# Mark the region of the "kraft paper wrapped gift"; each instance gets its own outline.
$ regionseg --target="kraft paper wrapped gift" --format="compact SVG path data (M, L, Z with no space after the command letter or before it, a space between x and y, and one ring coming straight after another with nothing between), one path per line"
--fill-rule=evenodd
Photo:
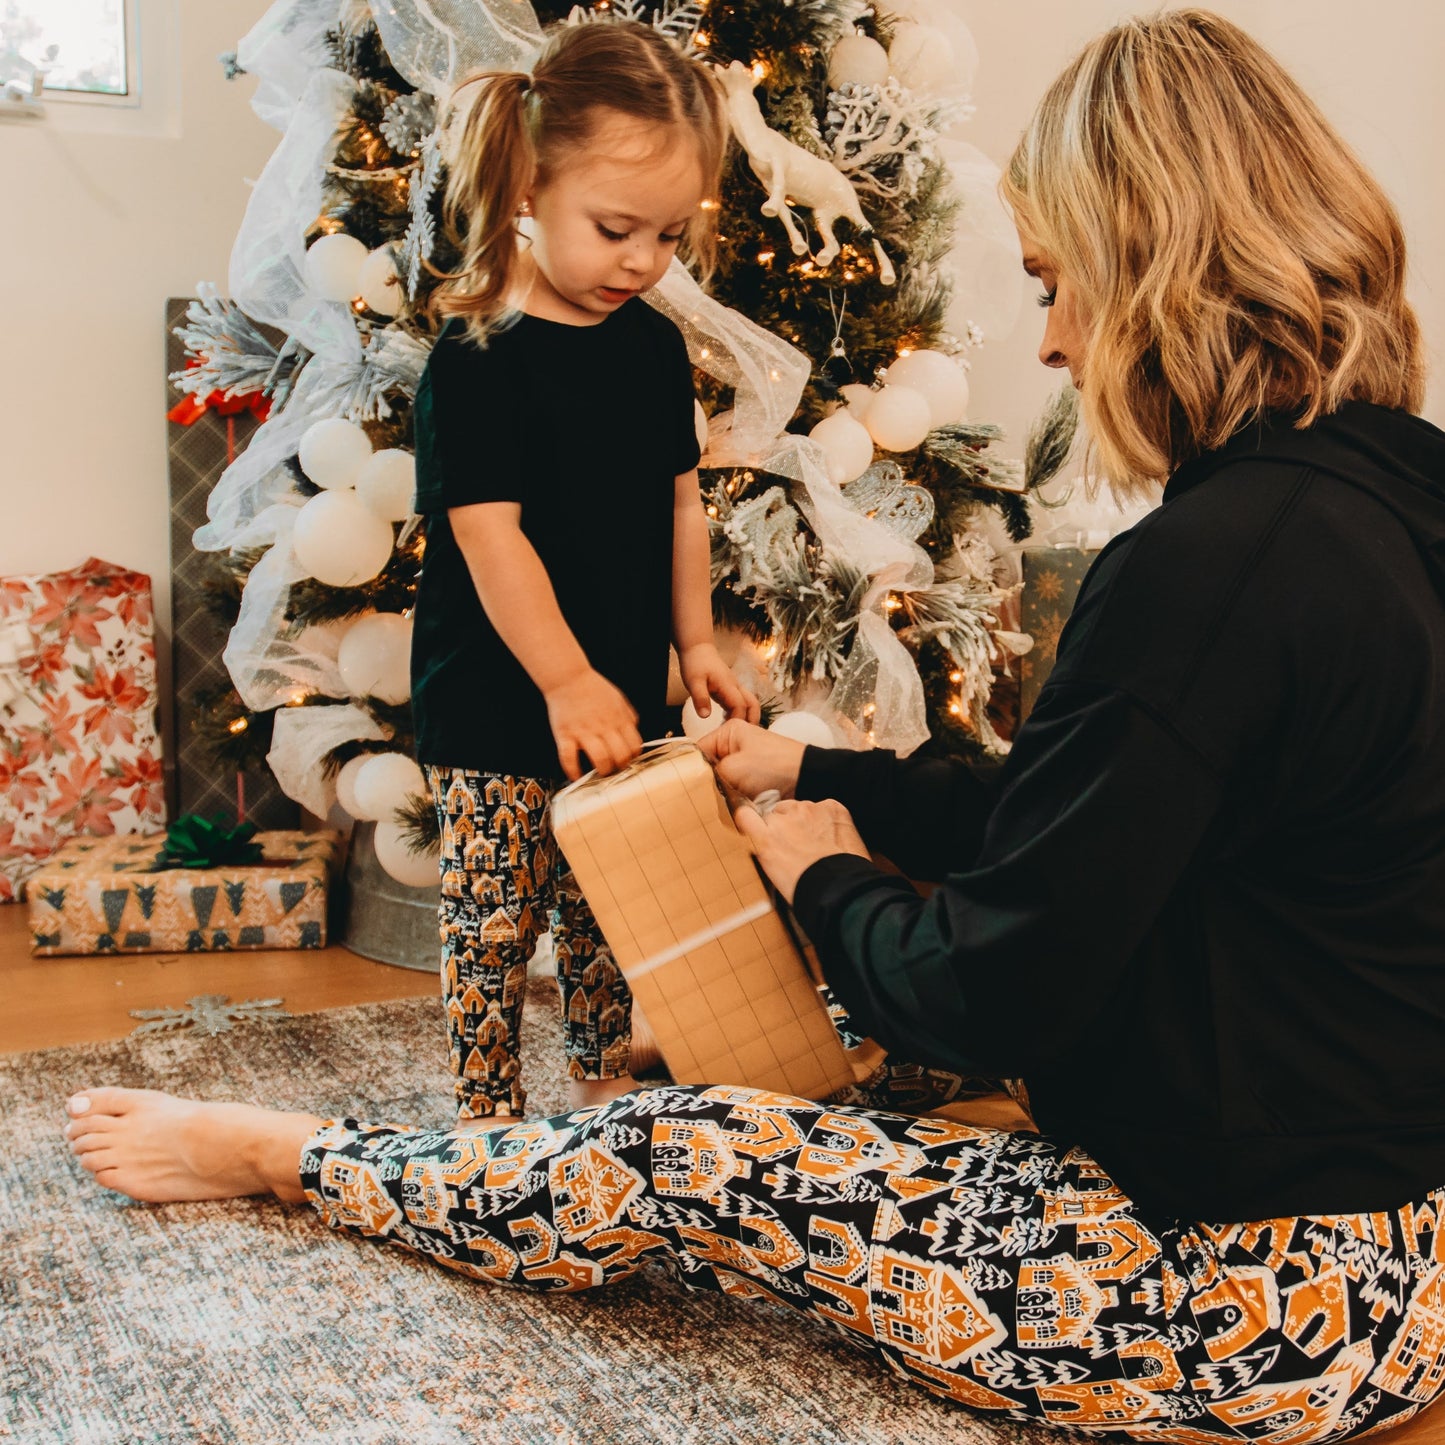
M328 881L340 846L337 832L271 831L255 835L264 855L258 863L199 868L167 868L161 863L165 835L78 839L65 846L28 881L33 955L89 954L319 948L325 945Z
M794 939L758 873L748 844L737 831L710 766L691 742L671 741L650 746L630 768L606 778L590 775L556 793L552 804L555 835L677 1083L740 1084L819 1100L855 1081L855 1073Z

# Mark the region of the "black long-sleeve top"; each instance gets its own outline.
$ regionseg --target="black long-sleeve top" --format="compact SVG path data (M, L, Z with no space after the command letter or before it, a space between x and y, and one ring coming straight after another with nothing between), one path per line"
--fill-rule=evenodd
M832 985L859 1025L882 1043L920 1062L1025 1079L1043 1132L1089 1151L1139 1204L1175 1217L1222 1221L1398 1207L1445 1182L1445 434L1419 419L1354 402L1303 433L1284 425L1253 428L1174 474L1162 506L1100 553L1060 641L1058 660L992 791L959 764L809 748L797 796L844 801L867 841L912 877L941 882L930 897L851 854L821 859L800 878L794 906Z

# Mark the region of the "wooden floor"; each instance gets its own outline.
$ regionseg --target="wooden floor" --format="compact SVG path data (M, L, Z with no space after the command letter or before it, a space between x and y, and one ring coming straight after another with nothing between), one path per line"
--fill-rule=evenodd
M233 1000L280 998L288 1012L301 1013L405 997L436 995L439 985L436 974L373 963L337 945L314 951L239 952L212 954L148 954L99 957L30 957L27 908L21 903L0 906L0 1054L121 1038L138 1026L129 1010L178 1007L196 995L218 994ZM1445 1445L1445 1405L1400 1428L1369 1437L1373 1445ZM1016 1126L1010 1101L999 1100L999 1116L972 1117L971 1122L1001 1127Z
M23 903L0 906L0 1054L121 1038L139 1026L129 1010L179 1007L197 995L223 995L234 1001L280 998L287 1012L300 1013L413 996L440 996L438 974L374 963L338 945L311 951L240 951L225 953L31 957L29 950L28 909Z

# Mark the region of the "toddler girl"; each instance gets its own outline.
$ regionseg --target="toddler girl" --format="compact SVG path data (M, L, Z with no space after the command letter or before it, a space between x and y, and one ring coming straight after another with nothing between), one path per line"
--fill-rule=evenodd
M643 299L683 244L707 266L713 252L712 215L727 143L726 121L711 75L642 24L618 22L560 28L549 38L531 74L489 72L467 83L465 121L452 158L445 217L458 236L463 260L434 293L442 328L416 395L417 511L426 518L426 551L415 604L413 696L417 743L442 825L442 975L460 1119L522 1115L526 1103L517 1059L527 964L539 933L551 924L574 1108L630 1089L631 995L553 839L549 803L562 779L623 768L662 727L671 640L689 693L704 716L715 698L733 716L757 720L758 702L739 686L713 647L707 529L699 493L691 368L679 330Z

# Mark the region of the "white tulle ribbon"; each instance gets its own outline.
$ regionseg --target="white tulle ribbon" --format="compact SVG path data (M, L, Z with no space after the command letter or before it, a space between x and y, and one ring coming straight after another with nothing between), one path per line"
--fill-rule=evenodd
M886 746L906 755L928 737L923 689L913 659L886 621L883 609L890 592L926 588L933 580L933 564L922 548L850 506L827 475L822 450L808 438L782 430L795 412L812 370L808 357L752 321L706 296L686 268L675 259L662 281L646 298L680 327L694 365L736 390L733 410L711 419L704 466L752 466L795 482L793 498L824 547L846 558L871 580L846 670L827 701L857 747Z
M284 793L318 816L325 817L336 798L334 780L326 775L324 760L334 749L351 740L383 740L383 731L369 715L351 704L328 706L282 708L275 714L272 744L266 759Z
M237 45L237 64L247 73L258 78L251 105L261 119L278 130L286 131L302 96L315 73L326 64L328 49L325 34L337 24L338 0L277 0Z
M435 95L445 94L452 85L479 69L528 69L542 42L542 30L530 5L521 0L408 0L370 0L370 8L392 66L413 85Z

